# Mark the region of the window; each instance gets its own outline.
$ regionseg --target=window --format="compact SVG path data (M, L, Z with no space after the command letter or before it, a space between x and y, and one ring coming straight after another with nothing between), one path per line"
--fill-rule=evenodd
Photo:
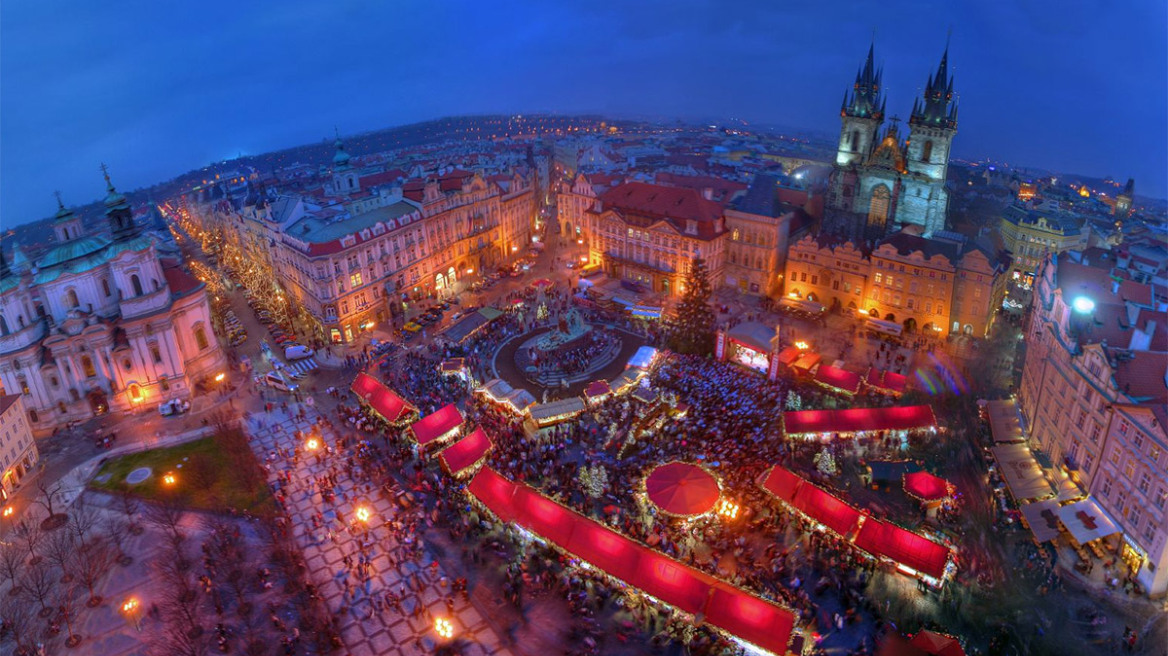
M812 275L811 280L811 284L814 285L818 284L818 276L816 275Z
M1076 424L1077 428L1081 429L1084 427L1087 415L1086 411L1080 408L1079 411L1078 416L1076 420Z
M1147 494L1149 492L1151 480L1150 475L1145 471L1141 476L1139 481L1138 488L1143 494Z
M1160 487L1157 492L1154 503L1158 508L1163 509L1168 505L1168 488Z
M1110 462L1114 465L1119 465L1120 459L1120 449L1114 448L1110 454Z
M1133 436L1133 445L1136 450L1142 450L1142 448L1144 441L1142 433L1138 431L1136 431Z
M922 151L921 157L921 161L925 163L929 163L930 161L933 148L933 143L931 140L927 140L924 145Z
M1142 515L1142 510L1137 504L1133 504L1128 515L1128 520L1131 526L1138 529Z
M362 285L362 276L360 272L356 272L350 276L350 281L351 287L357 287Z
M39 415L35 409L29 409L28 413L29 419L32 423L39 423Z
M152 345L150 348L151 355L154 363L162 363L162 357L159 349L156 345Z
M133 290L134 296L139 296L143 294L143 289L141 281L137 274L133 274L131 277L131 285Z
M1101 426L1097 423L1093 425L1091 436L1091 441L1096 444L1098 444L1101 433Z
M96 372L94 364L91 358L87 355L82 355L80 361L81 359L82 368L84 373L87 378L93 378L96 376Z
M195 327L194 333L196 344L200 351L207 349L209 345L206 335L204 326L200 325Z
M1124 476L1129 480L1133 480L1135 473L1135 459L1130 459L1125 463L1124 472Z
M1102 497L1109 498L1110 496L1112 484L1110 477L1104 475L1103 482L1101 488Z
M167 377L164 376L159 379L160 389L163 391L169 391L170 387Z
M881 284L882 280L883 274L879 272L878 271L875 275L874 282L876 284Z
M1129 424L1125 421L1121 421L1119 429L1119 433L1126 436L1130 428Z
M67 308L72 309L79 307L79 299L75 290L73 289L68 289L65 297L65 301Z

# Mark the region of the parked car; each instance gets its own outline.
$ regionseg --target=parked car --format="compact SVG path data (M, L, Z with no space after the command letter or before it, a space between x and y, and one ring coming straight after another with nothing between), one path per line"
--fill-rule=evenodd
M185 413L190 410L190 402L177 399L166 401L159 405L159 411L162 416L177 416Z
M285 346L284 355L286 359L291 360L301 359L310 357L314 355L314 350L305 346L297 344Z

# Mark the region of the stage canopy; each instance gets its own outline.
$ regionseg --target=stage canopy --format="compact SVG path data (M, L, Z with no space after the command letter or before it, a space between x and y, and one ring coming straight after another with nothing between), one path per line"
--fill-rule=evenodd
M478 463L490 451L493 446L490 440L481 428L476 428L472 433L439 452L438 456L444 469L452 475L457 477Z
M784 413L784 424L787 435L865 432L891 430L909 430L935 427L936 419L930 406L925 405L882 408L792 411Z
M352 384L351 389L357 397L367 404L388 423L396 423L400 421L412 412L416 412L415 408L370 375L360 372Z
M942 579L949 556L949 549L924 537L888 522L868 518L863 524L854 540L856 546L872 554L888 558L911 569L936 579Z
M1020 510L1036 541L1040 543L1055 539L1059 533L1059 520L1058 513L1059 505L1057 501L1053 499L1045 500L1021 505Z
M603 525L562 506L527 486L512 482L485 466L472 479L468 488L471 494L503 521L513 522L567 553L672 606L693 615L703 614L709 624L741 639L776 654L786 654L794 623L795 615L786 608L762 599L651 549Z
M1057 512L1060 521L1078 544L1082 545L1120 532L1105 511L1091 497L1059 508Z
M775 329L758 322L745 322L729 329L726 334L729 338L758 352L767 353L771 352L771 341L776 335Z
M450 404L413 423L410 427L410 431L419 445L425 445L445 437L460 426L463 422L463 417L454 404Z
M924 471L906 473L903 478L903 487L904 491L914 497L923 501L935 501L951 497L954 491L954 487L949 481Z
M675 462L656 467L645 480L645 488L648 498L667 514L678 516L690 516L703 514L712 510L720 497L721 492L717 481L714 476L701 467L686 463Z
M818 369L814 378L817 383L850 395L855 394L859 389L861 378L859 374L838 367L822 365Z
M1044 476L1040 467L1028 448L1023 444L1005 444L990 448L999 466L999 471L1014 499L1019 502L1035 499L1040 500L1053 496L1053 489Z

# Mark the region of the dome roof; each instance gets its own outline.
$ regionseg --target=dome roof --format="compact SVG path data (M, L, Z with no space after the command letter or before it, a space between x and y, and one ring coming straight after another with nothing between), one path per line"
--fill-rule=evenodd
M115 189L105 166L103 163L102 169L107 185L107 189L108 193L104 201L107 210L128 208L128 203L126 197Z
M103 250L110 244L109 240L102 236L89 236L76 239L60 244L52 249L38 261L38 267L43 269L91 255Z

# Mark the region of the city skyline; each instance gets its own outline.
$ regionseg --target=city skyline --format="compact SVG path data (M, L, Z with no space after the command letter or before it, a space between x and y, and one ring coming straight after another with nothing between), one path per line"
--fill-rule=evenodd
M178 15L158 6L117 13L79 5L68 24L57 23L57 9L6 6L4 12L2 122L4 189L0 204L4 224L15 225L51 215L55 188L71 205L88 203L101 192L97 163L108 162L119 185L128 189L151 185L214 161L319 141L337 124L343 134L360 132L452 115L541 111L733 117L833 133L841 95L874 37L877 65L883 67L889 115L905 118L947 42L963 112L955 158L986 158L1071 173L1138 179L1140 194L1165 196L1166 169L1161 146L1168 138L1164 61L1143 55L1165 42L1163 6L1125 7L1126 16L1087 6L959 7L950 15L929 14L913 2L880 14L831 7L741 8L730 14L715 5L696 3L688 10L610 5L577 10L511 10L465 5L397 10L346 6L282 5L279 13L246 7ZM174 34L167 26L183 25L195 38Z

